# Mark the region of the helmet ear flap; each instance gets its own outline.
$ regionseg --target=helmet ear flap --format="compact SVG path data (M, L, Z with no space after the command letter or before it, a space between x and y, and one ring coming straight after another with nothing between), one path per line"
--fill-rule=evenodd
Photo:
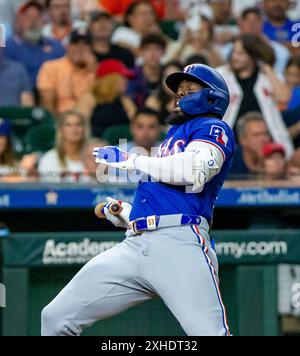
M204 89L194 94L185 97L180 101L179 105L181 109L185 114L194 116L202 114L207 113L209 112L210 106L207 99L209 94L213 90L209 89Z
M213 90L210 90L209 94L208 92L207 100L210 105L214 105L215 101L216 103L216 98Z
M180 108L185 114L193 116L199 115L210 114L215 114L217 117L222 118L228 106L228 100L227 94L220 91L215 91L212 89L206 88L194 94L184 97L179 103Z

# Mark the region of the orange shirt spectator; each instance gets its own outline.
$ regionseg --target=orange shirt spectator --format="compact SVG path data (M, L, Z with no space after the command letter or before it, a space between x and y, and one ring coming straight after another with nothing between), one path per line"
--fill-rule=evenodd
M65 57L58 60L46 62L41 69L38 79L38 88L40 92L51 91L55 93L56 109L53 111L60 113L68 110L74 107L77 103L78 99L87 92L89 91L94 81L94 71L90 71L86 69L81 70L74 67L68 58Z
M89 41L84 35L75 32L71 37L71 41L67 49L67 55L59 60L49 61L44 64L41 69L38 78L38 89L41 97L42 103L47 109L55 114L64 112L73 108L77 105L82 96L89 92L94 83L96 67L96 60L91 51Z
M100 5L103 9L108 11L111 15L116 16L121 16L125 14L128 8L134 1L135 0L100 0ZM164 0L151 0L152 5L155 7L157 15L160 20L164 18L166 13L166 1Z

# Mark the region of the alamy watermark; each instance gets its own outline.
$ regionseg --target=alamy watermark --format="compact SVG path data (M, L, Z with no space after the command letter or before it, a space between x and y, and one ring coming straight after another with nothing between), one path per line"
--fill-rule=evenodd
M0 23L0 47L4 48L5 46L6 48L6 30L5 25Z
M4 285L0 283L0 308L5 308L6 306L6 289Z
M300 283L296 283L298 284L294 284L292 288L292 304L293 308L298 309L300 309Z
M300 48L300 21L299 23L295 23L292 28L292 30L295 34L293 35L292 42L293 47L298 48Z

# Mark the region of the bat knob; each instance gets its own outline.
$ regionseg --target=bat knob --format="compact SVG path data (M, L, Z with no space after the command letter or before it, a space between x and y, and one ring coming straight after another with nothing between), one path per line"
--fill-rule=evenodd
M117 203L112 204L110 207L109 211L114 215L119 215L121 213L122 209L121 205L117 202Z

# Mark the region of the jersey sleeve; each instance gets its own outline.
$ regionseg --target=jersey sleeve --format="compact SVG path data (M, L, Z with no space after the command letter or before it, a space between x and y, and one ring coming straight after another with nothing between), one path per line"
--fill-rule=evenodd
M198 122L192 124L190 128L191 129L189 137L189 141L192 142L197 141L207 143L212 145L220 150L225 160L230 160L234 154L235 146L235 139L234 134L231 128L225 123L219 120L215 121L213 120L209 122L201 122L201 120L197 120Z

